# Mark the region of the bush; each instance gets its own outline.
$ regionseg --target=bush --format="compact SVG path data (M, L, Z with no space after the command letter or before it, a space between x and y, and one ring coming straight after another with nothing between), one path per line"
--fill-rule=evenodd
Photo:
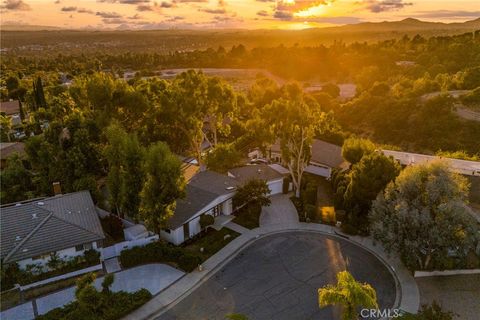
M123 240L124 238L123 227L123 223L119 217L115 215L111 214L101 219L102 228L103 228L105 232L109 234L114 240Z
M289 191L289 186L291 182L291 178L290 177L286 177L283 179L282 188L282 192L283 194L287 194Z
M306 204L316 205L317 197L317 185L313 182L308 182L302 195L303 202Z
M341 228L342 232L343 232L350 235L357 235L358 233L358 232L357 228L352 225L348 223L342 223Z
M215 220L215 219L212 215L208 214L203 214L200 216L200 220L199 222L202 230L209 226L214 224Z
M84 253L84 257L87 264L91 265L95 265L100 263L100 253L97 251L93 249L89 249L91 250L86 250Z
M189 272L196 268L201 262L200 258L189 253L185 253L183 248L176 247L160 242L154 242L142 247L134 247L134 248L122 251L120 255L120 261L123 267L128 268L142 264L155 263L175 263L182 269Z
M183 253L178 260L178 266L182 269L188 272L192 271L202 262L201 258L195 255L188 253Z
M311 204L306 204L305 207L305 211L306 215L311 221L315 222L317 220L316 213L316 206Z

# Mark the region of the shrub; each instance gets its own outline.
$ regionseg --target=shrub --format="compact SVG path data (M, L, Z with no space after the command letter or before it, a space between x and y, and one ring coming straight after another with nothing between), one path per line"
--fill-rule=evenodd
M315 205L317 200L317 187L315 183L314 182L311 182L307 183L304 191L302 195L302 198L305 204L308 204Z
M342 232L343 232L350 235L357 235L358 233L358 232L357 228L352 225L348 223L342 223L341 228Z
M282 192L283 194L287 194L289 191L289 186L291 182L291 178L290 177L286 177L283 179L282 188Z
M202 262L200 257L197 256L189 253L183 253L178 260L178 266L182 269L188 272L192 271Z
M306 204L305 207L305 212L307 217L312 221L316 221L316 206L312 204Z
M124 238L123 227L123 223L119 217L112 214L111 214L101 219L102 226L106 233L107 233L113 238L116 240L123 240Z
M212 215L206 214L202 214L200 217L200 225L202 230L209 226L214 224L215 220L215 219Z
M93 249L89 249L91 250L86 250L84 253L84 257L87 264L90 265L95 265L100 263L100 253L97 251Z

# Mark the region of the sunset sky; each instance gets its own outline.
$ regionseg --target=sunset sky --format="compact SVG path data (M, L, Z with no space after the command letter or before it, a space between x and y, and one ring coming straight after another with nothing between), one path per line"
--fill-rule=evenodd
M264 28L295 29L330 26L370 21L399 20L410 17L428 21L461 22L480 17L480 0L463 1L459 0L287 0L280 1L268 0L96 0L1 0L1 24L23 24L53 26L68 28L125 29L155 29L176 28L180 29L221 28L240 28L257 29Z

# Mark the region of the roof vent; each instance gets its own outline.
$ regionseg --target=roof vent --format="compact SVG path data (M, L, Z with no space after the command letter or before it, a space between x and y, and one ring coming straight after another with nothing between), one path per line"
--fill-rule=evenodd
M226 190L232 190L236 188L232 186L231 186L227 187L226 186Z
M33 219L36 219L37 217L37 213L33 213L32 216Z
M16 236L15 239L15 241L20 241L21 240L21 236Z
M23 252L27 252L29 250L26 248L21 251Z
M38 202L37 205L42 206L44 205L44 202Z
M69 210L66 212L69 214L73 213Z
M14 206L18 207L22 205L21 203L14 204L16 205Z

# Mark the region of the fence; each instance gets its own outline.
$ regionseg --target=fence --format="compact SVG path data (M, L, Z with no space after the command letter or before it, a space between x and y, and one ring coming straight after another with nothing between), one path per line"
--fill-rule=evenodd
M119 256L122 251L125 250L133 248L133 247L144 246L148 244L153 242L158 241L159 237L158 235L154 235L149 237L141 239L126 241L121 242L109 247L102 248L102 252L101 255L103 260L106 260L115 257Z

